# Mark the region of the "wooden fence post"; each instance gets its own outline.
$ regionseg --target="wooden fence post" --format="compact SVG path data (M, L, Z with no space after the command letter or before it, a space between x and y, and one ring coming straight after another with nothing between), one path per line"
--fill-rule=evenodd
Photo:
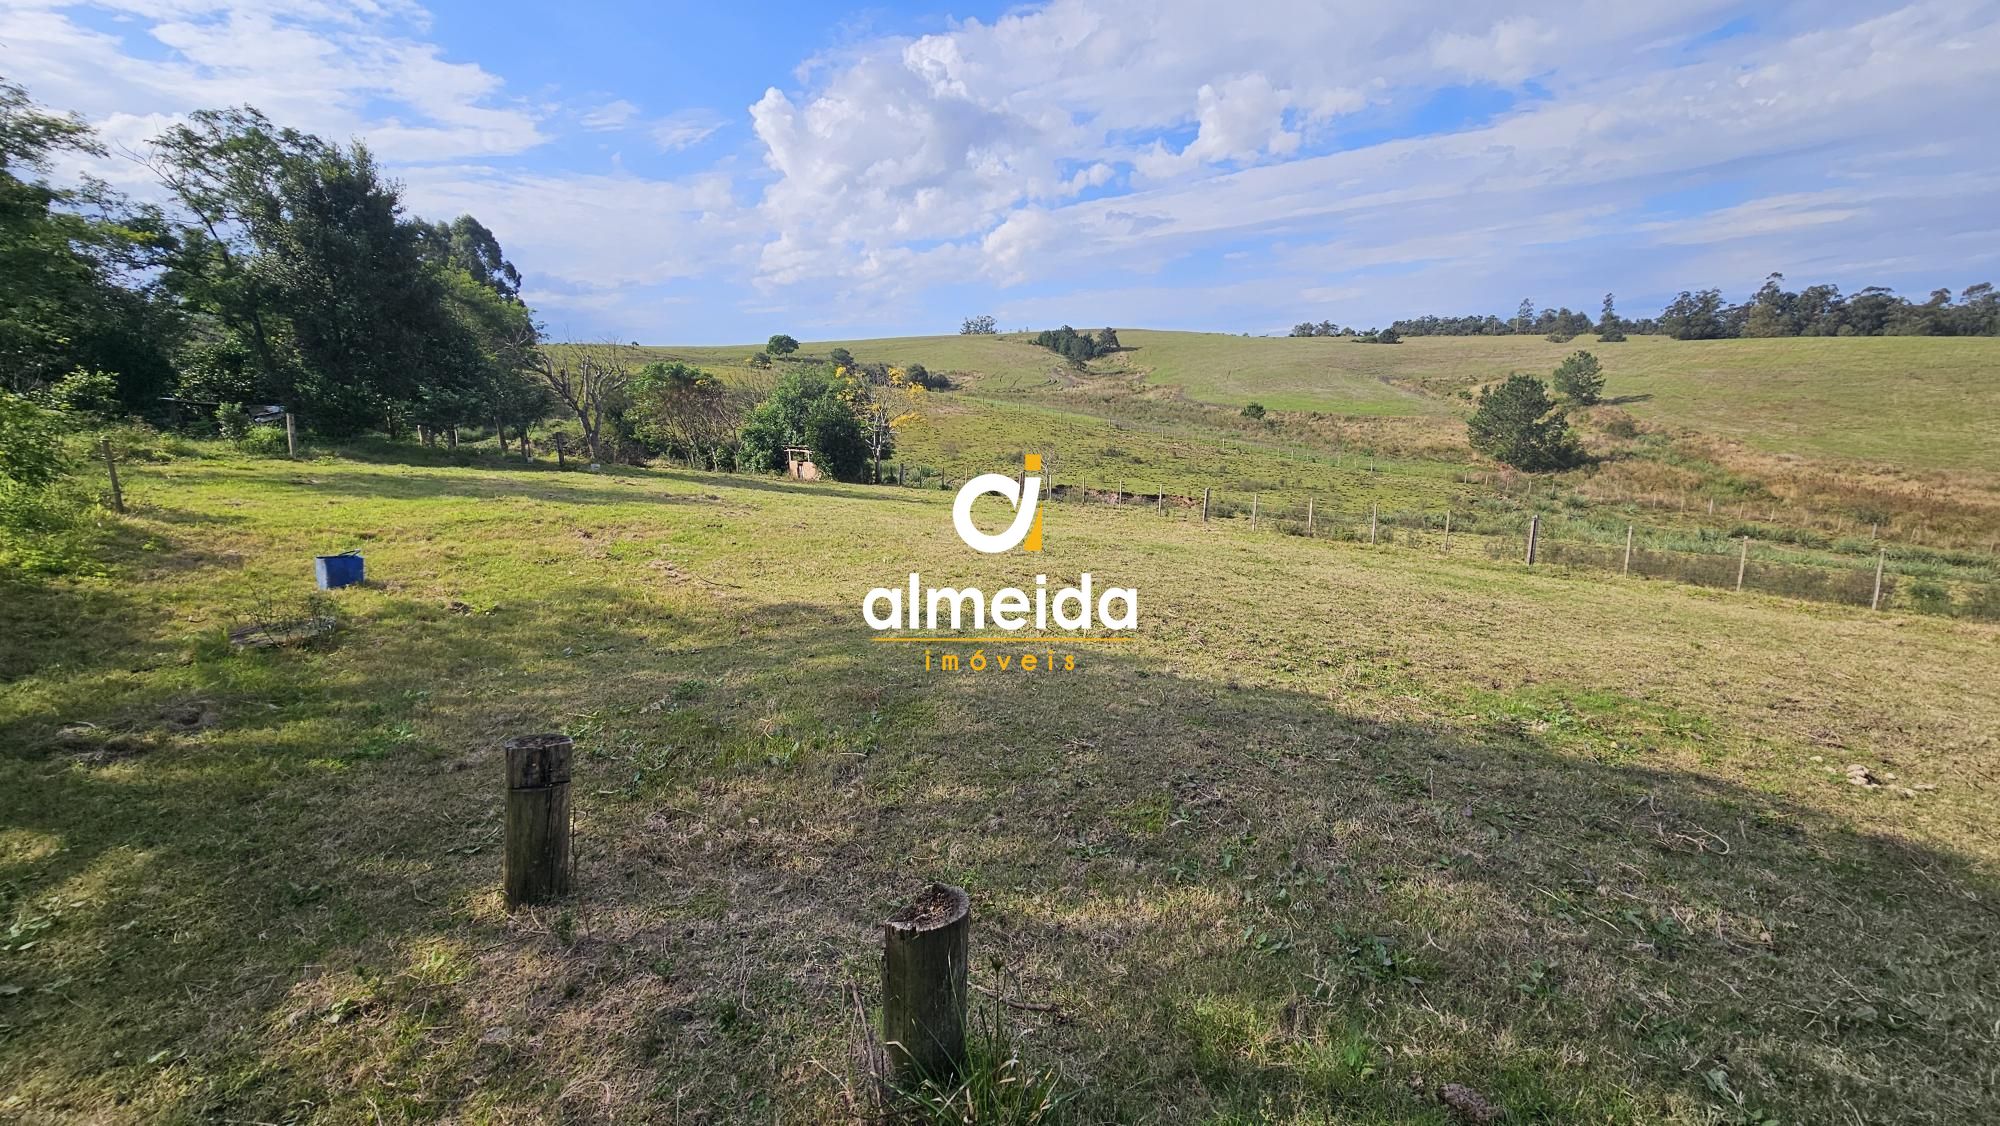
M573 874L569 793L572 739L559 733L517 737L504 743L508 788L505 813L504 887L507 907L540 902L569 893Z
M1539 526L1539 514L1531 515L1531 520L1528 533L1526 561L1528 565L1534 565L1536 561Z
M1259 495L1253 493L1253 506L1250 521L1250 527L1253 532L1256 528L1259 508Z
M1750 537L1746 534L1743 538L1739 559L1739 568L1736 578L1735 591L1740 593L1742 586L1747 565L1747 555L1750 541Z
M284 416L285 429L288 453L288 457L296 458L296 440L295 417L291 412L287 411Z
M1886 548L1879 548L1878 553L1878 561L1875 573L1873 594L1871 598L1871 611L1879 610L1884 566L1886 555Z
M891 1086L907 1092L928 1080L948 1091L965 1063L965 1019L967 1006L970 917L970 897L960 888L933 882L925 892L882 924L884 932L882 1015L884 1044L889 1058Z
M1203 524L1208 523L1208 518L1210 491L1209 487L1204 487L1201 518Z
M1371 502L1371 507L1369 533L1369 544L1374 545L1377 539L1377 502Z
M115 459L108 438L100 441L101 452L107 466L111 491L113 508L116 513L122 514L126 511L122 496L122 491L115 463Z
M1114 504L1121 504L1123 495L1123 482L1120 481L1114 493Z
M1314 509L1312 497L1308 499L1308 522L1307 533L1308 537L1312 536L1314 529Z
M1626 543L1622 570L1622 574L1629 575L1633 546L1634 524L1628 523Z
M1157 494L1156 503L1156 510L1159 514L1164 515L1164 491L1162 490Z
M1443 553L1448 554L1450 543L1452 514L1449 507L1445 513L1444 528Z

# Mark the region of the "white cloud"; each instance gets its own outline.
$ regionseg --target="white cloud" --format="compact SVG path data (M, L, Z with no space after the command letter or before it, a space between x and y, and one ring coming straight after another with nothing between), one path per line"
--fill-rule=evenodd
M626 99L616 99L587 111L579 117L579 122L584 128L594 131L609 131L621 129L630 124L640 113L640 107Z
M724 123L719 117L706 110L691 110L671 115L656 122L650 128L651 137L663 151L673 152L692 147L717 132Z
M110 0L90 7L128 18L129 33L150 41L136 51L119 38L71 19L72 4L0 8L0 40L10 47L9 74L45 103L123 125L159 121L203 107L253 103L278 121L340 139L364 135L379 156L390 161L458 159L524 152L546 141L536 113L501 97L501 79L474 63L448 61L439 45L419 39L427 21L419 9L367 1L294 5L265 0L228 4L208 0Z

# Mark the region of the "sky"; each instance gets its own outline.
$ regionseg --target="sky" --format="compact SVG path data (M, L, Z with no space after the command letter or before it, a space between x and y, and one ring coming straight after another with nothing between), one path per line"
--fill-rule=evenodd
M1322 318L1365 328L1419 312L1509 314L1522 298L1594 312L1608 290L1627 316L1652 315L1680 289L1718 286L1737 299L1777 270L1792 284L1886 285L1916 295L2000 278L2000 4L1971 2L1539 3L1058 0L1025 6L813 3L526 4L382 0L0 0L0 73L48 107L83 114L116 152L134 153L178 116L199 108L252 103L279 123L369 145L426 219L472 213L494 230L527 281L524 293L557 338L696 344L955 332L964 315L993 314L1005 330L1065 323L1263 333ZM139 199L159 197L143 166L119 154L88 168Z

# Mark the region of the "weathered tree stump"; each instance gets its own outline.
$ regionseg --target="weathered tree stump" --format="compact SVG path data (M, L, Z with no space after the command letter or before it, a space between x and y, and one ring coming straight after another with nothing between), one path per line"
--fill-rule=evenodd
M907 1091L929 1080L945 1086L957 1080L965 1061L965 1024L967 1004L970 913L970 898L962 888L932 883L922 895L884 922L883 999L883 1038L890 1065L889 1081L894 1088Z
M572 740L561 734L543 734L513 738L505 744L508 788L505 815L504 887L508 908L545 901L569 894L572 878L570 787Z

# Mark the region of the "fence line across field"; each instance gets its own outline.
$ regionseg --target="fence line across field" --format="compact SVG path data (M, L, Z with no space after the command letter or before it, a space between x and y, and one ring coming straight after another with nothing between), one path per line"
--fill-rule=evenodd
M1124 480L1103 489L1065 482L1048 489L1051 504L1100 503L1119 507L1144 506L1160 517L1253 531L1383 546L1430 547L1440 552L1478 550L1490 559L1669 580L1729 591L1750 591L1878 609L1902 591L1904 604L1919 611L2000 620L2000 581L1948 572L2000 567L2000 560L1899 544L1867 543L1868 553L1763 538L1743 529L1656 527L1629 520L1578 519L1559 512L1464 509L1391 510L1372 501L1365 510L1334 507L1316 495L1275 497L1259 492L1227 493L1207 486L1197 495L1141 487ZM1900 574L1890 566L1892 551L1924 556L1909 563L1941 574ZM1928 562L1931 556L1955 556L1951 563Z

